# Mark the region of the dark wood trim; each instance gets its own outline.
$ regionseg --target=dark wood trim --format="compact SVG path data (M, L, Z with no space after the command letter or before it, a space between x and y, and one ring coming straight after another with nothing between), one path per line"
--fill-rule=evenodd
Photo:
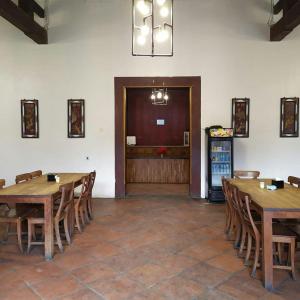
M36 13L40 18L44 18L45 16L45 12L43 8L34 0L19 0L18 3L19 7L22 9L29 15L33 18L34 17L34 13Z
M280 0L274 7L274 13L276 14L280 12L281 11L283 11L283 16L278 22L271 26L270 31L270 40L273 41L279 41L283 39L295 28L300 24L300 0Z
M190 88L190 95L191 101L190 110L191 154L190 161L191 165L190 194L193 198L201 198L201 79L198 75L191 77L115 77L115 197L125 197L126 193L125 167L126 163L125 158L125 143L126 99L126 88L159 87L164 85L168 87L186 87Z
M10 0L0 0L0 15L23 32L26 35L39 44L48 44L48 35L47 30L34 21L33 16L33 12L38 12L39 15L42 15L40 11L37 6L33 6L32 8L28 8L28 6L25 6L25 9L18 7L15 3Z

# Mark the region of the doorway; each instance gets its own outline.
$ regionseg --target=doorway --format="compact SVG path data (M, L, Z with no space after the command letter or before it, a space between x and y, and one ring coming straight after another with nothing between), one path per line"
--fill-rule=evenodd
M170 175L165 183L179 182L186 183L191 197L196 198L200 197L201 178L200 173L201 167L200 163L201 151L201 132L200 128L201 120L201 98L200 86L201 82L200 77L117 77L115 80L115 167L116 181L115 185L116 197L126 197L126 188L131 189L125 184L136 181L136 176L144 176L143 172L135 172L133 177L129 169L132 165L135 171L140 165L140 170L144 170L143 164L147 165L148 174L153 168L156 178L154 179L159 181L158 166L164 165L166 169L174 169L178 168L177 178L172 171ZM154 117L156 124L153 123L153 115L150 124L150 133L140 132L140 128L137 123L142 116L135 112L138 103L140 113L146 108L147 114L144 118L157 112L157 108L148 105L149 101L144 101L149 99L146 95L150 93L152 88L160 88L164 86L168 88L169 93L174 96L173 99L180 99L186 93L187 106L183 101L174 100L173 105L160 111L160 115L165 116L158 120L157 113ZM172 112L177 114L177 118L168 118L170 124L173 119L178 122L164 127L156 127L161 124L165 125L165 118ZM127 146L127 135L133 135L138 141L137 146L131 147ZM168 157L156 157L160 148L166 148ZM184 144L184 138L183 134L178 134L178 130L183 133L184 131L189 133L189 141L188 146ZM156 183L152 177L148 177L146 181L150 181L146 188L151 189L151 185ZM183 191L177 188L178 195ZM137 181L142 181L145 179L140 177ZM174 133L166 135L170 130ZM163 192L165 188L159 188ZM161 146L163 139L164 147ZM128 111L130 120L128 121ZM129 112L128 105L130 103ZM187 113L183 112L187 109ZM160 136L157 136L159 131Z

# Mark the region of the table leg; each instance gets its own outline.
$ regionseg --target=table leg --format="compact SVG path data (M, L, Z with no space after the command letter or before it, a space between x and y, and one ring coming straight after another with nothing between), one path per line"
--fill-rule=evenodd
M262 255L263 265L263 273L264 287L272 292L273 288L273 258L272 237L272 212L264 211L263 214L263 224L262 239L263 251Z
M47 197L49 198L45 198L44 205L44 211L45 225L44 223L45 229L45 258L46 260L50 260L53 258L54 248L53 224L53 200L51 196Z

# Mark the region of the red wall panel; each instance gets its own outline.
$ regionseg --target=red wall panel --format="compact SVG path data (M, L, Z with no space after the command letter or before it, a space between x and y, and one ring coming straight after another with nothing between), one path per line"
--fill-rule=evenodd
M151 102L150 97L152 89L147 88L129 88L127 91L127 136L136 136L137 145L146 146L168 146L183 145L183 139L184 131L189 131L189 88L173 88L168 90L170 98L168 105L164 106L154 105ZM157 126L157 119L161 119L165 120L165 126Z

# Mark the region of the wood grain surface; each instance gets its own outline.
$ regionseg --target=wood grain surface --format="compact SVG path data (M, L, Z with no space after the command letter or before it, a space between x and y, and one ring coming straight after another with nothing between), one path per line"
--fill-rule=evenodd
M242 191L247 193L251 195L252 200L264 210L280 210L284 209L295 210L300 210L300 189L287 184L286 183L284 189L279 189L272 191L266 189L261 189L259 184L262 180L266 184L264 185L271 184L271 179L261 179L257 180L251 179L231 179L230 182L237 187Z
M189 183L189 159L163 159L127 159L127 183Z
M12 185L0 190L0 197L5 196L12 196L10 197L19 196L41 196L52 195L59 192L59 187L64 184L72 182L76 182L80 181L82 177L88 175L87 173L56 173L60 178L60 183L52 182L47 182L47 175L42 176L23 183Z

